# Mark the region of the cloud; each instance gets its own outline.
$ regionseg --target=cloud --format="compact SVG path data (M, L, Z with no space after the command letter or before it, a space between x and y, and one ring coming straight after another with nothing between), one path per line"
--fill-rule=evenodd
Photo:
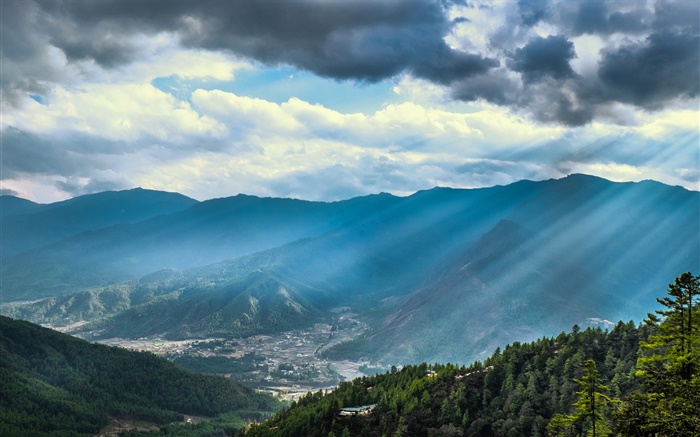
M48 91L51 83L65 79L60 64L56 63L56 51L52 50L45 34L32 30L37 28L37 24L33 18L40 12L36 4L29 2L8 0L0 3L1 12L0 19L0 39L2 43L2 61L0 79L0 94L4 105L17 103L17 99L26 93L33 93L42 94Z
M423 78L439 84L448 85L456 81L476 75L485 73L492 68L499 66L499 62L494 59L490 59L475 55L460 52L450 49L442 43L436 46L433 50L426 50L423 58L417 61L411 70L416 77Z
M697 2L659 0L653 3L626 1L570 2L553 0L517 3L517 14L499 11L505 18L500 26L490 33L491 49L501 49L508 58L505 65L508 69L493 70L483 75L477 75L451 84L451 93L454 98L466 101L484 100L513 108L542 122L579 126L599 120L626 122L624 118L610 117L617 105L623 103L647 110L658 111L689 99L697 99L700 43ZM512 72L520 73L520 83ZM465 37L474 32L460 32Z
M530 26L536 25L539 22L548 16L550 12L549 7L549 0L518 0L517 3L518 10L523 24Z
M697 33L700 28L700 20L697 19L700 12L700 6L699 2L678 0L679 1L667 0L658 0L654 5L654 19L651 24L656 31L670 30L671 31L678 31L690 33Z
M498 63L494 60L453 50L442 39L451 29L441 4L430 0L411 2L410 7L398 0L379 2L332 2L320 1L266 2L170 1L165 9L160 1L143 1L55 2L22 0L10 0L4 15L3 25L19 21L19 25L11 26L17 37L7 40L11 48L5 56L7 61L20 69L19 58L28 57L38 61L45 56L45 46L49 44L61 50L68 63L93 62L106 69L122 66L137 59L141 49L132 35L154 35L164 32L176 34L184 47L228 52L270 65L289 64L325 77L360 80L372 82L391 77L404 71L412 71L419 76L443 83L454 78L485 71ZM10 77L7 87L19 87L18 77ZM21 35L32 36L30 44L23 42ZM30 51L19 50L19 43L29 45ZM39 79L49 81L53 79L50 75Z
M681 0L656 0L651 3L628 0L581 2L547 0L508 2L475 1L467 3L430 0L414 0L408 5L400 0L330 2L323 0L277 2L255 1L236 2L173 0L164 7L160 1L113 0L60 2L41 0L7 0L3 2L3 79L0 85L6 103L15 104L28 93L44 96L56 87L81 86L81 78L91 75L108 77L116 72L144 70L144 60L181 50L230 56L270 66L285 64L329 79L374 82L407 75L447 88L446 96L469 102L481 100L512 108L541 121L575 126L589 123L609 113L608 106L626 102L646 110L660 110L680 99L695 98L698 93L698 3ZM571 68L576 56L575 40L595 36L600 62L594 53L586 53L585 69ZM232 78L225 65L211 76ZM552 104L544 108L541 95L552 98ZM502 91L494 77L504 79Z
M70 131L117 140L127 141L142 138L150 138L156 141L167 142L172 146L185 143L193 137L219 137L224 135L226 129L223 125L208 117L199 115L187 102L181 101L147 83L136 83L114 84L97 83L85 85L79 90L60 88L55 89L48 104L43 104L27 99L24 111L9 111L5 117L5 123L23 131L44 133Z
M674 170L680 178L688 182L695 184L696 188L700 189L700 169L696 168L678 168Z
M16 191L12 189L6 188L0 188L0 196L17 196L19 193Z
M117 136L113 140L100 135L58 130L44 135L14 128L4 129L3 140L2 173L9 182L4 185L21 193L31 191L40 200L63 192L63 196L132 186L174 190L202 200L236 193L332 200L387 190L400 195L435 186L474 187L514 182L520 178L540 179L560 177L572 171L596 171L598 175L618 178L653 173L657 179L689 187L697 186L697 180L693 180L693 157L697 154L697 115L691 110L661 112L658 120L653 114L639 120L639 127L596 123L573 130L530 122L499 106L474 103L467 112L452 111L428 101L423 104L406 102L387 106L370 114L344 113L294 98L280 104L218 90L199 90L192 94L191 110L196 118L207 118L223 126L221 138L202 133L172 133L196 144L212 140L211 147L184 148L178 143L163 142L151 135ZM26 182L28 178L49 184L42 199L37 187ZM400 86L411 95L410 87L421 85L405 79Z
M87 179L83 178L69 178L64 180L58 180L55 185L59 189L72 197L99 192L121 190L130 187L129 182L122 180L115 180L96 178L91 178Z
M569 63L570 60L576 57L573 43L563 36L559 35L545 38L538 37L529 42L523 47L516 50L512 58L510 65L511 69L522 74L524 82L528 83L541 81L548 77L556 79L560 79L572 77L574 73Z
M279 2L168 1L104 0L96 1L3 0L2 6L2 165L4 186L21 194L46 192L45 199L135 185L180 191L200 199L239 193L331 199L379 191L406 193L436 185L476 186L561 176L572 169L618 175L652 174L665 181L696 188L700 35L697 2L656 0L603 0L592 2L549 0L502 2L475 0L468 3L432 0L402 1L344 1L311 0Z
M686 8L682 3L688 3L683 0L666 2L660 1L654 2L657 10L646 2L642 2L635 0L597 0L582 2L558 1L550 7L557 12L548 14L547 20L573 37L584 35L596 35L605 36L617 33L636 34L647 32L653 28L656 17L662 12L657 9L662 3L666 3L662 8L667 9L673 9Z
M629 103L648 109L661 109L668 101L678 98L697 98L700 88L700 36L670 32L652 33L644 43L627 44L606 52L600 64L599 76L607 94L617 101Z
M506 70L499 69L487 74L475 76L452 84L451 90L451 94L454 98L465 101L471 101L482 100L500 105L508 106L517 101L522 93L522 84L519 78L515 77Z
M59 143L52 138L44 138L13 128L8 128L0 132L0 140L2 144L2 160L0 167L4 178L12 179L22 173L37 174L55 174L72 175L80 172L84 168L96 165L96 162L77 159L70 153L70 149Z
M609 16L609 30L614 33L621 33L634 34L641 33L649 29L649 23L652 22L653 18L651 11L644 9L636 9L626 12L616 11L611 13Z
M584 34L609 33L608 11L605 1L590 1L588 2L576 2L577 9L573 23L573 34L576 35Z

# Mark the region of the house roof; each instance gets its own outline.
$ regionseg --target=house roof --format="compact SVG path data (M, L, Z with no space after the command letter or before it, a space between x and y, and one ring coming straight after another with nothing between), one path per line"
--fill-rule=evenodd
M376 406L376 404L369 404L371 405L367 405L358 407L346 407L341 409L341 411L350 412L359 412L364 411L370 409L374 409Z

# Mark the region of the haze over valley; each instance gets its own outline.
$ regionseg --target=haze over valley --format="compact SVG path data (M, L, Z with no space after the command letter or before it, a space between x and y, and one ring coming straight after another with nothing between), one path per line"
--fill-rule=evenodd
M321 386L335 384L339 363L349 361L384 369L392 365L423 362L470 362L490 354L496 347L557 334L573 325L610 327L617 320L642 320L655 296L677 272L698 270L700 262L699 193L654 182L616 183L585 175L574 175L561 179L468 190L436 188L405 197L380 194L327 203L240 195L200 202L172 193L138 190L98 193L48 205L29 204L4 195L2 225L16 248L2 256L3 314L57 327L88 339L126 345L115 339L148 339L152 342L223 339L252 344L245 339L255 335L266 346L230 349L227 358L242 359L244 353L259 354L268 372L254 377L259 382L286 365L300 373L312 360L325 369L307 380ZM280 341L289 337L302 338L305 331L321 333L303 341ZM293 353L305 343L311 343L313 352ZM139 205L140 216L132 215L129 205ZM274 357L273 346L291 358ZM283 384L299 384L290 377Z
M0 0L0 435L14 437L98 436L103 437L351 437L675 436L700 435L700 177L700 2L689 0L231 0Z

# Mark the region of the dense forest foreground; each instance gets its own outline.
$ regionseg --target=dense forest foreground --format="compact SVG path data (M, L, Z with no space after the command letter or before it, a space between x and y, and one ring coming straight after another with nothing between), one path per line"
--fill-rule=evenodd
M226 378L196 374L149 353L139 353L91 343L28 323L0 316L0 436L72 436L97 435L112 419L150 421L152 430L124 430L121 436L220 436L224 435L341 437L350 436L654 436L699 436L700 428L700 276L684 273L668 286L668 295L657 300L661 307L640 325L620 322L609 331L598 328L581 329L575 325L571 332L529 343L515 343L495 351L489 359L466 366L449 364L411 365L341 383L335 391L310 393L281 411L278 402ZM203 420L195 424L183 423L184 414L200 416ZM276 409L278 414L259 424Z
M254 437L271 436L542 436L700 436L700 289L700 277L685 273L669 286L668 295L657 302L663 307L637 327L633 322L620 322L609 332L599 328L582 330L574 326L572 332L526 344L514 343L495 353L485 361L466 366L446 364L404 366L385 374L361 378L341 384L333 393L310 393L262 425L255 426L245 435ZM362 414L338 416L342 408L372 406L371 410Z
M184 415L218 417L218 436L225 430L230 434L244 427L247 420L261 420L280 407L278 401L224 377L199 374L183 369L168 361L152 354L128 351L124 349L95 344L28 323L0 316L0 437L79 436L97 435L113 418L143 421L156 427L184 421Z

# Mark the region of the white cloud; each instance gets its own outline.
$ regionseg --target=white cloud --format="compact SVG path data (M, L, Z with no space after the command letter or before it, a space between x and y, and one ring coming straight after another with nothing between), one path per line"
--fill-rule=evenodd
M190 61L208 59L195 52L177 52L163 51L163 65L142 66L119 82L119 76L101 76L101 82L84 83L79 87L57 87L47 105L28 99L23 109L4 115L4 128L9 126L36 134L68 136L81 133L127 145L123 151L93 149L75 153L105 153L113 170L88 169L69 180L60 176L6 181L5 186L33 199L52 200L67 197L55 185L90 188L96 180L106 183L177 191L201 199L231 195L240 192L269 196L290 196L326 200L381 191L403 194L435 186L475 187L509 183L522 178L538 179L563 176L562 168L618 180L654 179L691 188L698 186L694 164L678 163L682 149L669 147L652 162L631 162L626 151L612 158L604 148L595 149L598 155L587 156L590 145L609 137L623 145L634 133L650 140L654 147L676 132L698 132L698 110L681 106L651 115L624 104L612 109L609 123L601 121L574 129L537 123L502 107L482 102L464 103L448 101L444 88L404 76L395 85L402 100L370 113L344 113L296 98L279 103L219 90L197 89L191 95L191 104L156 88L150 82L155 75L167 75L165 58L178 60L171 69L186 78L210 74L199 66L188 67ZM210 54L222 62L215 76L226 81L240 66L218 55ZM627 126L616 123L624 116Z
M700 184L696 181L689 181L684 179L682 174L677 174L668 173L657 168L642 166L637 167L625 164L603 163L567 163L570 167L572 173L582 173L601 177L612 181L621 182L638 182L644 180L653 180L670 185L675 185L682 186L688 189L696 190L700 189Z
M255 135L259 129L261 135L271 135L290 134L304 130L304 126L279 105L262 99L240 96L218 90L208 91L199 89L192 94L192 102L197 107L198 111L229 125L235 128L237 136L242 130Z
M576 57L570 61L570 65L575 72L584 76L592 76L597 74L598 65L601 55L601 49L606 45L601 36L585 34L572 39L574 46Z
M65 179L58 176L32 176L24 178L3 179L0 183L0 188L14 191L18 197L29 199L38 203L51 203L57 201L67 199L67 194L58 188L57 183Z
M5 116L5 124L28 132L41 133L79 132L103 137L113 140L134 140L145 137L152 137L162 141L178 143L194 135L221 137L227 132L225 126L206 116L202 117L186 102L181 101L149 84L88 84L77 90L57 88L51 102L45 105L27 99L24 111L17 111Z
M653 114L645 113L641 113L638 118L640 125L635 129L640 133L650 138L659 139L666 138L679 130L700 132L700 114L696 106L694 109L686 109L670 108Z

